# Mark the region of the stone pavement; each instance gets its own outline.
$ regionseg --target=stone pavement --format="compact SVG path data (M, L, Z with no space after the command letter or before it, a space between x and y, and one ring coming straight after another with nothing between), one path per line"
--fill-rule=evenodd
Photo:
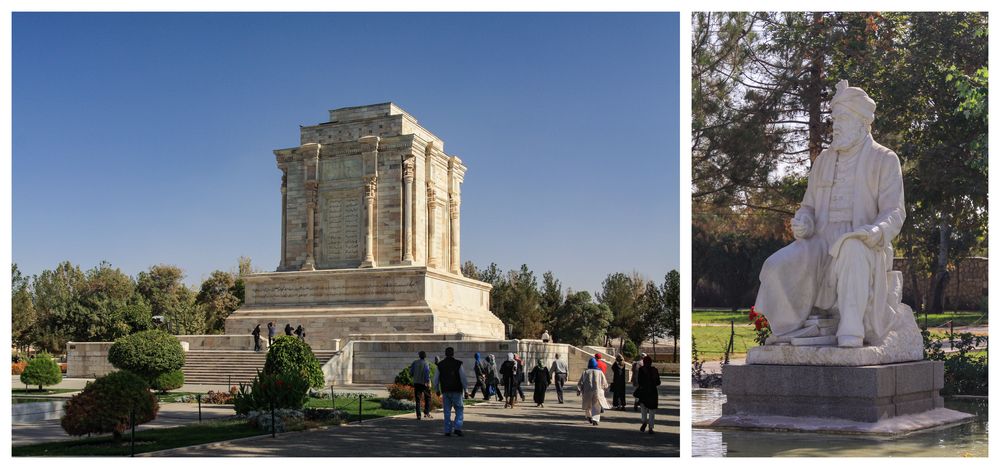
M12 425L12 446L82 438L67 435L60 425L59 420L47 420L38 422ZM137 426L137 431L186 425L198 422L198 409L196 404L170 403L161 403L157 418L151 422ZM233 416L233 406L202 404L202 420Z
M679 378L666 376L662 387L655 434L639 433L639 413L607 410L600 425L595 427L587 423L575 392L567 393L565 405L556 404L554 389L550 388L544 408L535 408L526 389L527 402L512 409L503 409L500 402L486 402L465 408L465 437L444 437L441 412L435 412L432 419L418 421L410 414L374 420L352 425L281 434L274 438L264 436L163 451L149 454L153 456L194 456L199 457L222 456L397 457L450 456L467 457L486 456L521 457L556 456L569 457L618 456L679 456Z

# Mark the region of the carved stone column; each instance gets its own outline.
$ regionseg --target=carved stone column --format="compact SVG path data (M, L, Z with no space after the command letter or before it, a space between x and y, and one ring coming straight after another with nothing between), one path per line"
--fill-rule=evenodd
M365 192L366 212L366 228L365 251L365 257L360 267L375 267L374 251L375 207L375 203L377 188L377 176L370 176L366 182Z
M281 168L282 172L281 183L281 248L280 258L278 270L285 270L287 263L287 168Z
M413 184L415 176L415 157L412 155L407 155L402 162L403 175L403 234L402 238L403 248L403 265L412 265L414 261L413 250L413 215L412 198Z
M460 256L460 197L456 194L450 195L450 205L449 209L450 221L450 272L461 275Z
M428 185L427 192L428 226L428 259L427 263L428 267L436 268L439 266L438 249L438 244L436 240L436 211L438 203L435 190L432 186Z
M300 270L308 271L315 270L314 248L315 240L314 234L315 232L315 213L317 205L318 187L318 181L312 180L307 180L305 184L306 195L307 201L306 205L307 209L306 213L307 223L306 258Z

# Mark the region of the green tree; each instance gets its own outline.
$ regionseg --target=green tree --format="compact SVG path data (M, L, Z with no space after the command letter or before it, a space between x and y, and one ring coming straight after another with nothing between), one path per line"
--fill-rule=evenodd
M62 374L59 365L54 361L52 356L46 353L39 353L36 357L30 360L20 376L21 382L27 385L37 385L40 392L44 386L49 386L59 384L62 380Z
M562 305L564 300L563 296L562 287L560 281L556 279L551 271L547 271L543 275L542 289L540 299L540 306L544 320L546 324L550 323L557 309Z
M642 314L638 304L640 296L645 292L646 282L639 274L633 272L631 276L620 272L608 275L602 283L602 291L597 296L598 302L607 306L614 315L606 333L605 344L609 344L612 338L619 338L621 346L625 337L630 333L636 331L641 322Z
M197 303L203 308L206 315L206 328L208 333L221 333L224 329L226 318L243 303L237 294L239 277L227 272L216 270L202 284L196 299Z
M680 335L680 278L678 270L671 270L665 277L664 283L662 288L663 292L664 306L664 316L659 320L654 321L654 352L656 343L655 337L664 337L664 332L673 339L673 361L677 363L678 357L678 343Z
M550 323L550 332L556 341L579 346L596 344L604 338L613 316L609 308L603 304L594 303L590 294L584 290L579 292L568 292L564 302L556 311Z
M137 281L137 289L149 304L154 316L162 317L167 329L174 334L202 334L206 332L208 325L208 314L204 305L197 301L197 295L182 283L183 271L178 267L170 265L161 264L150 267L149 271L139 273Z
M16 263L12 265L12 306L11 310L12 320L12 344L19 349L25 349L33 343L37 330L37 317L32 296L30 279L22 274Z
M78 310L76 301L77 293L85 281L85 276L82 270L65 260L53 270L46 270L34 278L35 308L38 318L38 329L34 341L40 348L58 353L65 349L66 342L82 335L79 331L86 328L86 323L82 324L77 315Z

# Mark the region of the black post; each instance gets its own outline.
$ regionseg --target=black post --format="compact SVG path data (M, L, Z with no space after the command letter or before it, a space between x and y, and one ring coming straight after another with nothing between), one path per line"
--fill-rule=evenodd
M271 421L272 431L272 438L276 438L275 418L274 411L274 405L273 396L270 400Z
M949 320L950 336L950 340L951 348L954 349L954 329L953 320Z
M336 405L334 393L333 385L330 386L331 394L331 409L335 410L336 409Z
M358 424L359 422L359 425L362 420L362 395L359 394L359 411Z
M130 457L134 457L135 451L134 452L135 430L135 410L134 405L130 407L130 424L131 428L130 445L130 453L131 451Z
M229 375L227 376L228 384L227 391L229 391L232 389L231 380L231 375Z
M196 397L197 397L198 407L198 420L200 424L202 421L202 413L201 398L201 394L197 394Z

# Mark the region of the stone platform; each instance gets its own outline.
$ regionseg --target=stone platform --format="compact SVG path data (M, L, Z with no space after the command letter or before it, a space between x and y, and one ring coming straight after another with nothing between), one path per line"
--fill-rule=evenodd
M965 421L970 415L945 409L939 392L943 385L943 362L917 361L904 363L868 366L731 365L723 367L723 392L727 397L722 417L712 422L704 422L699 426L861 433L896 434Z
M454 334L461 333L472 338L503 340L503 323L489 311L489 284L469 279L448 272L422 266L261 273L245 277L246 287L245 305L226 319L226 334L248 333L257 324L264 326L269 322L275 322L280 333L286 323L295 327L300 324L305 328L307 342L315 349L336 349L335 342L346 343L351 335L414 333Z

